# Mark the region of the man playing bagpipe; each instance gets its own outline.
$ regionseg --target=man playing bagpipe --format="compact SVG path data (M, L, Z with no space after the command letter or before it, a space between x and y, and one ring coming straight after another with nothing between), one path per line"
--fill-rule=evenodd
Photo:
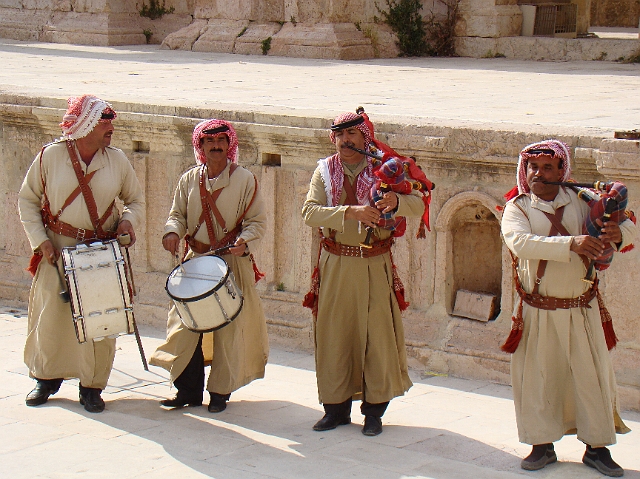
M533 446L531 454L520 462L524 470L538 470L557 460L552 443L567 434L574 434L587 445L583 458L584 463L606 475L617 477L623 475L623 469L613 461L607 446L616 443L616 433L630 432L618 414L615 377L607 346L615 345L615 333L598 289L597 277L585 279L590 263L602 257L608 247L619 250L630 244L636 233L634 223L621 217L620 221L589 219L593 208L579 197L572 187L559 184L568 181L571 175L570 155L567 145L557 140L548 140L525 147L520 154L517 170L518 194L506 204L502 219L502 236L513 257L515 284L520 298L516 302L511 333L502 350L512 353L511 372L519 440ZM585 224L591 221L598 227L597 236L584 233Z
M330 139L336 146L336 153L318 162L302 212L306 225L320 228L321 236L318 265L314 271L311 290L305 297L304 305L313 309L317 380L320 400L326 413L312 428L317 431L325 431L350 423L352 400L362 399L361 411L365 418L362 434L374 437L382 432L382 416L392 398L404 394L412 385L408 375L404 335L401 312L407 305L403 298L403 287L396 274L391 254L392 230L378 227L381 214L394 212L396 216L421 217L425 209L421 194L414 190L404 194L388 191L372 206L370 202L370 192L376 181L373 158L365 153L372 142L372 134L362 114L346 113L335 118L331 127ZM360 246L367 234L362 225L374 230L375 238L368 249Z

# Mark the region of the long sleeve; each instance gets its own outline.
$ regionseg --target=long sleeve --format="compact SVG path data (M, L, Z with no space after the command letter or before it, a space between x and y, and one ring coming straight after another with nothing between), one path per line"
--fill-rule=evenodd
M19 193L18 206L21 221L32 249L35 251L48 237L42 220L41 211L41 205L43 194L42 182L40 176L39 154L31 165L25 177Z

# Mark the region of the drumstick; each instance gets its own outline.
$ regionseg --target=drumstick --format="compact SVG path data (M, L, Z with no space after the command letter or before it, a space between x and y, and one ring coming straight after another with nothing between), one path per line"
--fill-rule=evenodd
M68 303L70 302L70 297L66 287L66 283L62 276L62 272L61 274L57 261L53 266L57 269L56 270L60 283L61 290L59 294L59 295L63 302Z

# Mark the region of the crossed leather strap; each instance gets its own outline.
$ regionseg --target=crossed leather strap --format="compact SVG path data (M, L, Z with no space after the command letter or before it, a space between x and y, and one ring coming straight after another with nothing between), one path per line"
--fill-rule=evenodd
M534 287L531 293L526 293L523 288L518 275L518 258L511 252L515 286L520 299L516 315L512 317L512 328L509 336L501 348L504 352L514 353L519 344L524 326L522 302L524 302L537 309L550 310L578 308L590 308L590 303L593 299L597 298L603 328L608 349L612 349L617 344L617 338L613 329L612 319L600 294L597 275L594 279L591 288L581 295L575 298L560 298L539 295L539 285L545 272L548 261L543 259L539 261ZM555 236L559 233L563 236L572 236L561 223L564 211L564 205L555 210L555 214L543 212L552 224L548 237ZM588 270L589 261L584 255L579 255Z
M44 225L54 233L73 238L81 242L90 239L112 239L116 237L116 232L104 231L103 226L112 213L115 202L115 198L100 218L99 216L96 203L90 187L89 183L98 170L94 170L85 176L76 153L73 142L67 139L66 144L70 159L79 184L73 191L55 215L52 214L46 190L46 186L42 172L42 156L44 149L41 151L40 158L41 179L43 187L44 200L41 212ZM59 219L63 211L82 193L93 227L93 231L89 231L82 228L77 228Z

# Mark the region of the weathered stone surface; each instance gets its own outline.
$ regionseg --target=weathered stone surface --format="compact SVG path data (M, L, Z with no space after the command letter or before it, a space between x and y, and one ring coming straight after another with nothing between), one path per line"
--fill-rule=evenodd
M456 51L460 56L480 58L486 57L501 56L512 59L544 61L580 61L609 60L613 61L633 55L640 47L640 43L632 40L600 39L596 38L570 39L542 37L518 37L488 38L457 37L455 41Z
M241 36L236 39L233 52L239 54L253 55L264 54L264 50L270 53L268 46L273 44L269 39L274 37L281 28L281 25L277 23L268 23L264 24L254 23L250 23L246 31ZM263 41L265 46L263 51Z
M207 20L195 20L193 23L175 32L168 35L164 40L161 45L162 48L174 50L191 50L193 45L205 30L207 27Z
M192 47L192 51L231 53L233 53L235 44L238 37L248 26L250 22L241 20L240 21L215 19L209 21L208 24Z
M352 23L330 24L296 24L286 23L278 33L272 38L270 54L281 56L287 56L307 58L317 58L351 60L369 58L373 57L373 48L370 41Z

